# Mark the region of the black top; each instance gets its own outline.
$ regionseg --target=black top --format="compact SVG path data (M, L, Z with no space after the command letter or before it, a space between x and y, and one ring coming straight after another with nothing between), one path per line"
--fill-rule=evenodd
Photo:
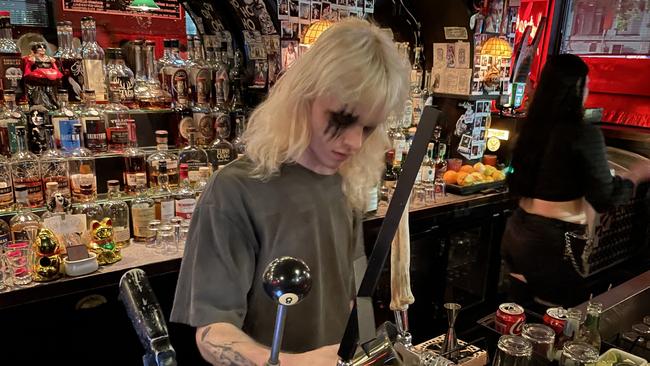
M577 125L556 125L551 133L547 148L543 152L542 158L537 161L523 161L530 158L513 156L513 164L514 172L509 178L510 191L517 195L523 197L533 198L556 202L569 201L585 197L597 212L602 212L631 198L634 186L632 181L617 176L613 176L609 169L603 135L597 126L589 124ZM519 147L520 152L527 147Z

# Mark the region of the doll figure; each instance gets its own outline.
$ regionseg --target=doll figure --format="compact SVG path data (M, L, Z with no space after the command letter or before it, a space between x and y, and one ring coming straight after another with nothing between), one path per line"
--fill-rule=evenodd
M88 246L90 250L96 254L99 265L103 265L115 263L121 260L122 258L121 254L114 241L112 222L111 218L105 218L100 222L94 219L91 223L91 240Z
M49 110L55 110L58 106L56 102L55 93L56 87L60 85L63 76L57 66L54 58L46 54L46 46L44 42L31 42L31 54L23 57L23 61L24 69L23 78L30 105L42 105Z

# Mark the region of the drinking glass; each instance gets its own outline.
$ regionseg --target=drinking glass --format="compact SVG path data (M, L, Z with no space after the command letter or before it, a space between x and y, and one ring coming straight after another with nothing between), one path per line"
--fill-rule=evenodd
M555 333L553 329L543 324L530 323L523 326L521 336L531 342L533 349L532 361L536 364L544 365L553 360L554 351Z
M531 342L521 336L515 335L504 335L499 338L497 350L494 358L492 366L527 366L531 358L533 348Z
M0 290L3 290L7 288L11 284L10 275L11 277L9 266L6 259L5 254L0 252Z
M159 245L158 247L162 254L170 255L177 253L179 249L173 227L170 225L164 225L159 227L158 236Z
M32 278L30 264L30 248L28 242L18 242L7 245L7 251L5 255L11 269L12 280L14 285L26 285L32 282Z
M146 242L145 247L154 249L158 249L159 248L158 237L157 239L159 227L162 221L158 220L153 220L149 222L148 226L148 230L152 232L152 237Z
M457 158L449 158L451 159L447 159L448 166L448 170L450 170L459 171L462 165L462 160Z
M584 342L574 341L569 341L564 344L563 351L560 360L560 366L584 366L593 365L597 362L599 355L598 350L594 347Z
M181 222L180 227L179 248L184 248L185 246L188 235L190 223L190 219L185 219Z

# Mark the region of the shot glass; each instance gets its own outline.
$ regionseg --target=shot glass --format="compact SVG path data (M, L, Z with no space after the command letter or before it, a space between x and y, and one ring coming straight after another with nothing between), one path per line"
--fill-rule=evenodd
M598 350L594 347L584 342L574 341L569 341L564 344L563 351L560 360L560 366L588 366L595 365L599 356Z
M11 270L11 277L14 285L26 285L32 282L32 278L30 260L31 251L28 242L18 242L7 245L7 251L5 254L7 261Z

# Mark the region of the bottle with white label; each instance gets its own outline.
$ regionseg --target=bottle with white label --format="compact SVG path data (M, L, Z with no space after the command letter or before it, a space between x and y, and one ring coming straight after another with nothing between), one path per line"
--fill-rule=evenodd
M188 175L188 166L185 164L180 164L180 177L181 181L179 189L176 192L174 196L175 200L176 216L186 219L191 219L194 210L196 205L196 192L192 189Z
M128 245L130 241L130 233L129 208L127 204L123 199L120 190L119 180L107 180L108 192L108 201L103 206L104 216L111 218L113 226L114 240L118 248L122 248Z
M85 107L80 116L85 143L86 147L92 152L97 153L106 152L108 148L107 140L106 125L105 119L97 108L96 103L96 99L94 90L85 89L84 91Z
M199 167L208 167L208 156L206 151L197 146L195 142L196 129L193 127L189 127L189 144L179 152L179 164L186 164L188 169L188 175L191 185L194 186L199 178Z
M40 157L40 167L43 184L47 187L49 183L55 182L57 185L57 191L69 200L71 197L69 182L68 163L61 151L56 148L53 135L53 129L51 125L46 125L46 134L48 141L48 149L42 153ZM51 196L46 194L46 201Z
M160 221L162 224L169 223L171 218L175 216L175 202L171 188L170 190L166 161L163 160L158 162L158 168L157 187L153 190L152 194L154 198L156 219Z
M106 78L107 88L110 100L110 93L118 93L120 102L124 105L130 108L137 108L134 89L135 85L135 79L132 70L126 65L122 51L120 48L108 48L107 50L108 62L106 66Z
M86 16L81 19L81 24L83 43L81 51L82 61L84 72L84 86L89 89L95 90L97 102L103 103L107 100L104 61L105 53L96 40L96 25L94 17Z
M72 194L73 203L82 202L90 195L93 200L97 198L97 188L95 162L95 158L91 152L83 146L83 136L81 133L81 124L79 123L74 126L74 136L73 141L77 141L77 146L72 152L68 160L68 169L70 177L70 186Z
M165 130L155 130L156 144L156 151L147 157L147 167L149 183L149 187L154 188L158 186L159 164L161 161L165 161L168 179L168 183L171 189L175 189L179 184L178 161L178 156L168 150L168 132Z
M137 188L137 195L131 204L131 216L132 220L134 241L140 243L150 242L154 236L154 232L149 229L149 223L155 219L155 201L148 195L146 187L146 174L142 173L138 173L136 176Z

